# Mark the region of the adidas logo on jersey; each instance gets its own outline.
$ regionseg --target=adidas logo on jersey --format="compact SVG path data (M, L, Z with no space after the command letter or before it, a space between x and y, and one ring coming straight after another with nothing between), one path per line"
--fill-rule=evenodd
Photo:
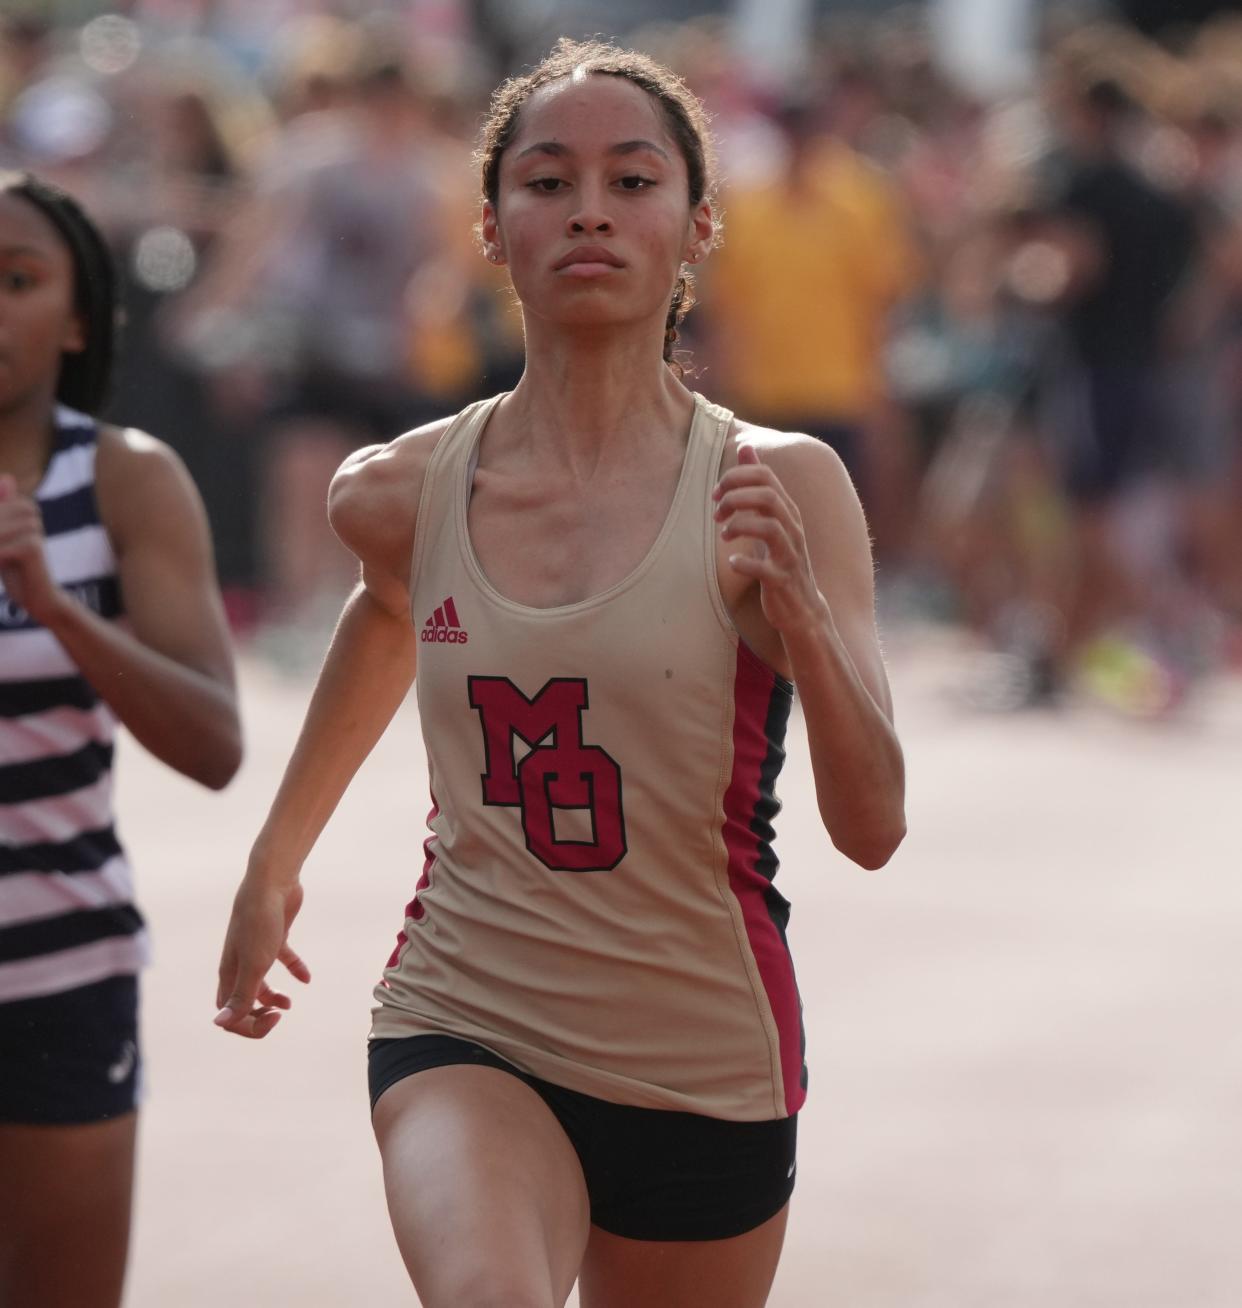
M428 618L421 632L421 641L427 643L446 643L465 644L468 640L468 634L462 627L451 595L442 605L436 608L432 617Z

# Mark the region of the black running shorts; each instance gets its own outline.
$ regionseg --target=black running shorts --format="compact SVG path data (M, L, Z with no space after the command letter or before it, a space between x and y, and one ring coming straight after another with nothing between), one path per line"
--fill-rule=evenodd
M689 1113L616 1104L557 1086L525 1073L479 1044L453 1037L427 1035L369 1041L369 1078L372 1109L385 1090L406 1077L433 1067L464 1064L492 1067L515 1076L535 1090L553 1112L577 1152L584 1174L594 1224L607 1232L632 1239L654 1241L702 1241L734 1237L755 1228L779 1212L792 1194L795 1177L796 1117L756 1122L727 1121Z
M86 1124L110 1119L134 1111L140 1094L141 1064L138 1036L138 980L132 975L111 978L48 996L0 1003L0 1123L51 1125Z

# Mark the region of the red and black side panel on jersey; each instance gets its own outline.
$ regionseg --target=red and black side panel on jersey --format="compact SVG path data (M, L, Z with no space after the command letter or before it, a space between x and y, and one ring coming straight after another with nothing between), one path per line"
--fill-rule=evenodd
M743 645L738 646L734 691L733 771L724 801L724 830L730 886L740 905L747 934L778 1033L786 1111L797 1112L806 1095L805 1041L800 1000L785 934L789 916L789 905L772 884L777 869L772 824L780 806L775 794L775 782L784 760L784 738L792 701L792 685L774 673Z
M425 911L419 899L420 893L429 886L431 871L435 861L435 855L431 848L431 841L435 838L434 832L427 836L423 843L424 853L424 863L422 873L416 885L413 898L406 906L403 916L403 922L408 919L420 922L424 916ZM398 964L402 950L409 940L403 926L398 934L395 946L385 967L392 968ZM432 807L427 818L427 824L429 828L440 811L434 792L431 793ZM387 980L381 980L381 985L387 985Z

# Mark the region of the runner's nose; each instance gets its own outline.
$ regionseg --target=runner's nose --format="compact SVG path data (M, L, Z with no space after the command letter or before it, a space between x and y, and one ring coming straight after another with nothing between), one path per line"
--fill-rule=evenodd
M576 218L569 221L569 230L571 234L578 235L588 230L602 232L607 232L611 230L611 222L605 218L593 219L588 217Z
M567 230L570 235L580 235L586 231L597 232L609 232L612 228L611 220L601 199L584 188L581 193L581 202L575 211L570 214L567 220Z

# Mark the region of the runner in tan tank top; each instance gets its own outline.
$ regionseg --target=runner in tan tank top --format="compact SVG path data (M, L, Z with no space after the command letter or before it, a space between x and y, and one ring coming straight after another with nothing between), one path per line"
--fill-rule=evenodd
M487 259L507 266L525 314L527 369L515 390L349 460L333 483L330 517L363 570L330 649L301 737L238 894L221 961L218 1024L245 1037L268 1035L288 1002L264 981L275 960L304 975L287 935L301 902L300 867L352 776L417 676L433 794L424 862L377 994L370 1062L373 1115L396 1237L424 1308L563 1304L577 1278L582 1308L757 1308L765 1302L780 1250L794 1171L794 1128L805 1090L798 995L783 933L789 906L775 890L771 824L792 682L802 702L820 811L832 843L863 867L883 865L904 835L902 763L875 629L869 540L856 497L835 454L808 437L753 428L685 389L672 355L688 271L715 243L710 158L702 107L672 75L643 56L565 41L534 72L499 89L483 136L482 240Z

